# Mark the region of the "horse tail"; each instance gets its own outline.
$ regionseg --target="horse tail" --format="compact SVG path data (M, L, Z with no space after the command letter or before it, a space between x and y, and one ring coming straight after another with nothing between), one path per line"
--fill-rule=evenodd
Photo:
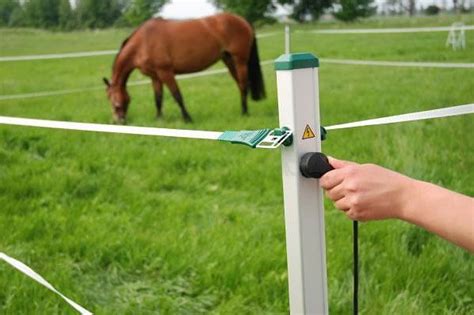
M247 66L248 66L249 84L252 100L258 100L265 99L266 95L263 77L261 69L256 37L254 36L252 45L250 55Z

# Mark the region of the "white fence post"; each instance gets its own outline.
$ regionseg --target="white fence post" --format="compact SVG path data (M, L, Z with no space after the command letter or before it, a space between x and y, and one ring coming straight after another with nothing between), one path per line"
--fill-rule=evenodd
M285 25L285 54L290 54L291 48L291 32L289 24Z
M323 195L317 180L304 178L300 173L299 166L300 159L303 154L309 152L320 152L321 148L318 71L319 60L310 53L281 55L275 62L277 76L278 98L280 126L290 128L293 132L293 145L282 149L282 168L284 199L289 288L290 310L291 314L328 314L324 216Z

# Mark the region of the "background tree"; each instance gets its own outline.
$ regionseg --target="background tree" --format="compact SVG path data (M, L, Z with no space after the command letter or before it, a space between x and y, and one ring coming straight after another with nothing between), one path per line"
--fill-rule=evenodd
M30 0L24 3L25 15L26 21L26 25L35 27L48 28L58 26L59 22L59 0Z
M79 0L77 4L77 13L81 26L89 28L101 28L111 26L118 20L122 13L124 6L124 2L117 0Z
M408 0L408 4L407 9L410 16L414 16L416 12L416 1L414 0Z
M58 11L59 15L59 19L58 22L61 29L68 30L73 28L77 25L76 24L74 13L71 7L69 0L60 0L59 5Z
M440 10L441 9L437 6L435 5L432 5L428 6L425 10L425 14L430 15L435 15L439 14Z
M357 19L362 17L366 17L370 16L375 13L376 8L373 4L375 0L339 0L338 3L340 5L340 9L334 12L333 14L336 19L347 22L353 21Z
M16 0L0 0L0 25L3 26L9 25L10 18L15 9L19 8L20 6L19 2Z
M150 18L160 10L165 4L169 2L169 0L133 0L126 6L124 17L128 24L135 26L140 24L146 20Z
M398 1L401 8L405 11L411 16L415 15L416 7L416 0L395 0Z
M375 13L376 8L373 4L374 0L339 0L338 3L341 8L332 14L338 19L347 22L352 21L362 17L367 17Z
M257 21L267 19L266 14L274 12L275 8L274 4L272 0L211 0L217 7L227 11L232 12L244 17L248 21L253 24Z
M9 27L18 27L25 26L25 13L24 8L20 5L18 5L13 11L10 16L8 24Z
M293 8L293 12L291 16L295 20L300 22L304 22L308 17L314 20L317 20L323 14L326 9L330 8L333 4L333 0L277 0L281 4L290 4Z
M388 9L388 13L393 15L400 14L404 11L404 9L401 4L401 1L399 0L387 0L385 1L385 5Z
M389 7L390 8L392 13L399 14L406 12L411 16L415 15L417 3L416 0L385 0L385 2Z
M456 0L452 0L453 6L453 10L456 14L458 11L458 1Z

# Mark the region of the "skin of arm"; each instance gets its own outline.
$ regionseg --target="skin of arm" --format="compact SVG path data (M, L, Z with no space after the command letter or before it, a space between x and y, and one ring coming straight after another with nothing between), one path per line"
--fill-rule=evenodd
M337 208L345 212L351 220L365 221L391 219L399 219L419 226L457 245L474 253L474 198L469 197L429 183L413 179L398 173L373 164L362 164L334 159L330 157L329 162L335 169L327 173L320 179L320 184L326 191L327 197L334 201Z

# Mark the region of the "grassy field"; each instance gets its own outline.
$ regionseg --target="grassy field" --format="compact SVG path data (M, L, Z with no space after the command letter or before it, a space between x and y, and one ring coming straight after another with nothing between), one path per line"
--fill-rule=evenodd
M30 128L0 126L0 250L27 263L68 296L98 314L288 314L287 272L279 151L255 150L213 142L46 130ZM397 221L362 223L360 230L361 290L361 314L474 314L474 260L472 255L416 227ZM430 181L466 194L474 195L474 120L471 116L331 132L323 151L339 158L378 163L422 180ZM399 68L331 65L322 63L320 72L322 121L324 125L389 115L474 102L474 69ZM134 125L211 130L253 129L278 126L275 74L271 66L264 66L268 98L264 102L250 104L250 117L241 117L237 89L229 75L223 74L179 81L187 106L195 122L190 126L182 122L178 108L166 93L164 118L156 122L151 88L147 86L130 87L132 99L128 122ZM467 50L453 51L445 47L446 32L384 35L314 35L294 32L293 51L309 51L323 58L422 61L474 62L474 31L467 31ZM0 63L0 95L100 86L102 76L109 76L113 56L88 58ZM0 31L0 52L1 56L116 49L130 30L110 30L94 32L53 33L34 30L4 30ZM107 123L111 120L110 109L103 90L62 96L0 101L0 115ZM350 314L352 302L352 259L351 222L326 201L326 228L330 313ZM74 313L61 299L4 264L0 262L0 314L39 314ZM453 15L438 18L370 20L355 24L321 23L314 28L347 28L409 26L446 26L457 19ZM261 60L275 59L284 51L282 36L260 38L259 44ZM462 16L465 24L474 24L474 16ZM260 31L275 31L277 25Z

